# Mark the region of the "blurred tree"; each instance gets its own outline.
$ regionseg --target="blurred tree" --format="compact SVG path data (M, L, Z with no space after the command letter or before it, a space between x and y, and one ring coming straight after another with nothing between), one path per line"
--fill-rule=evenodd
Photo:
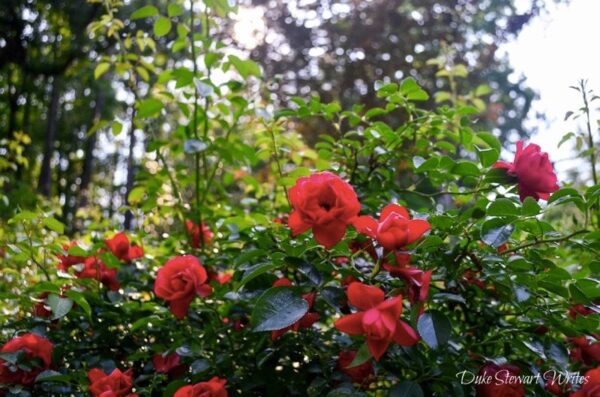
M489 85L493 93L482 107L480 123L494 131L504 141L510 136L525 136L529 133L523 127L523 121L527 117L534 94L523 79L515 78L507 59L498 53L499 44L515 36L529 20L543 9L543 1L531 0L527 12L518 12L514 0L375 0L369 1L347 0L304 1L290 0L247 0L245 4L257 7L264 12L267 30L262 41L251 52L253 58L264 66L267 76L272 79L272 98L286 104L290 96L299 95L305 97L317 92L324 101L339 101L345 108L361 102L368 108L381 104L376 95L375 81L397 81L407 76L413 76L430 92L454 89L439 72L441 68L464 64L468 71L468 77L460 82L459 89L467 93L483 84ZM305 134L312 140L323 131L322 121L305 127ZM435 64L427 61L442 56L442 61ZM402 121L402 115L395 115L398 123ZM430 98L431 106L436 98ZM445 98L437 98L440 103Z

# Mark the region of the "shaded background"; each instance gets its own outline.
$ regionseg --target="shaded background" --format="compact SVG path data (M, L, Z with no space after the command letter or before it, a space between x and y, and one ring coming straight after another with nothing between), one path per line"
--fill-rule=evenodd
M577 180L577 173L587 173L569 160L569 143L560 151L555 148L563 133L579 128L577 121L562 122L566 111L580 107L580 97L567 87L581 78L591 78L591 86L599 83L599 55L591 46L600 33L593 17L599 14L600 3L587 0L418 0L242 0L237 15L227 22L225 40L235 52L250 56L262 66L266 83L256 94L274 108L287 107L294 96L318 95L325 101L336 101L346 108L354 106L376 107L381 104L374 92L377 84L414 76L430 93L437 92L424 106L428 108L449 104L449 93L479 110L477 128L493 132L512 153L514 141L531 136L559 161L558 168ZM95 38L86 27L102 15L101 4L60 0L4 0L0 16L0 155L15 157L17 168L0 163L5 198L0 205L3 215L9 216L9 207L35 207L43 196L61 207L61 219L70 225L70 233L81 227L76 216L81 207L112 219L131 191L139 163L145 151L143 130L116 132L108 126L114 120L126 120L132 112L133 96L111 72L95 80L94 71L102 57L114 53L116 43ZM128 1L119 16L129 31L152 32L143 19L132 21L127 17L142 5L153 4L162 9L167 1ZM297 126L310 145L332 128L323 119L308 120ZM159 52L147 63L166 70L185 61L186 54L160 56L161 39L156 40ZM385 120L393 126L403 122L404 114L390 114ZM447 75L447 70L455 71L454 82Z

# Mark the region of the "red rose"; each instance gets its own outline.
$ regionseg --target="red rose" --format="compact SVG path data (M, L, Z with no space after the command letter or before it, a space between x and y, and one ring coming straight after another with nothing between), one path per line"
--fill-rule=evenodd
M431 279L433 271L431 270L425 271L412 267L401 268L395 267L385 267L393 275L401 277L404 280L407 287L407 294L412 305L418 302L425 302L428 296ZM424 309L421 306L421 311Z
M51 359L53 347L52 343L45 338L36 334L28 333L14 338L5 344L0 351L3 353L8 353L23 352L26 361L36 360L28 369L21 369L17 363L16 368L10 368L11 364L0 358L0 384L11 385L17 384L28 385L33 384L37 376L43 371L49 369L51 363Z
M571 350L570 355L572 360L581 362L587 365L594 365L600 363L600 342L593 342L583 335L582 337L574 337L570 339L574 346Z
M384 292L376 287L354 282L347 288L348 301L361 311L342 317L335 322L335 327L342 332L352 335L366 335L368 348L377 362L385 352L392 341L403 346L408 346L416 344L419 338L415 331L406 323L399 319L402 312L402 297L398 296L385 300Z
M276 340L281 336L287 332L291 330L298 332L300 328L308 328L312 326L320 317L318 313L310 311L312 308L316 294L314 293L308 293L303 295L304 300L306 300L309 306L309 309L305 315L293 324L289 326L279 330L272 331L271 335L272 340ZM273 284L274 287L287 287L292 286L292 282L286 278L277 279Z
M557 182L557 177L551 164L547 153L541 151L540 147L535 144L531 144L525 147L522 140L517 143L517 151L514 159L512 163L501 161L494 164L492 168L501 168L507 170L507 174L517 178L520 198L522 202L527 197L531 197L537 200L542 199L547 200L551 193L559 189Z
M312 228L316 241L327 248L333 247L344 237L347 225L353 217L357 215L360 210L360 204L351 185L344 181L339 177L329 172L323 172L299 178L289 192L289 196L293 211L289 217L288 224L294 237Z
M197 249L201 247L202 243L206 246L210 245L213 237L213 233L207 225L203 223L201 228L195 223L190 220L186 220L186 228L188 235L190 239L190 243L191 247Z
M586 372L584 376L585 382L579 390L571 394L571 397L596 397L600 396L600 367L597 367Z
M479 372L479 375L483 377L488 377L492 380L488 383L481 383L476 386L476 397L521 397L525 396L524 386L517 377L521 371L518 367L511 365L505 365L499 366L492 363L488 363L483 366Z
M592 309L585 306L581 304L577 304L569 308L569 315L572 319L576 319L577 315L587 316L591 314L596 313Z
M347 368L353 361L358 351L341 351L337 363L337 368L342 372L351 377L354 383L362 383L374 373L373 367L370 361L365 362L355 367Z
M82 270L75 272L76 276L80 278L96 279L112 291L116 291L121 287L117 279L117 269L108 268L99 258L91 256L85 259Z
M188 385L181 388L176 391L173 397L227 397L228 395L225 385L227 381L225 379L221 379L217 377L213 377L213 378L206 382L201 382L194 385Z
M137 394L131 393L131 390L133 386L132 375L132 370L130 369L122 373L119 369L115 369L109 374L107 374L99 368L92 368L87 375L91 383L89 386L89 391L93 397L137 397Z
M152 359L153 365L156 371L160 373L168 373L179 366L181 362L181 357L176 353L172 353L167 355L161 354L155 354Z
M424 233L430 230L430 225L427 221L419 219L411 219L410 215L404 207L396 204L388 204L382 211L380 217L379 222L369 216L358 216L351 222L358 232L366 235L376 240L385 249L391 251L405 250L406 247L421 238Z
M80 264L84 262L86 258L81 256L69 255L68 250L73 247L79 247L76 241L72 241L68 244L66 244L62 247L65 252L65 255L57 255L59 262L57 266L59 270L66 271L71 267L75 265Z
M139 246L135 245L131 245L129 240L127 236L124 232L119 232L110 239L105 240L105 243L108 247L114 256L120 260L126 262L130 262L135 259L142 257L144 255L143 248Z
M184 255L175 257L167 261L158 271L154 287L154 291L156 296L170 302L170 309L176 318L180 320L184 318L192 301L196 295L206 297L212 293L212 288L206 282L208 278L207 273L205 269L197 258L191 255Z

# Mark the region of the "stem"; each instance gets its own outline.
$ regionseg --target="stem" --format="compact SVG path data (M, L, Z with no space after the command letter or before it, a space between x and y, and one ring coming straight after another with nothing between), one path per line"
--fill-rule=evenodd
M203 204L205 200L208 193L208 188L212 183L220 166L222 161L222 157L219 157L216 162L211 172L208 177L206 185L203 191L201 199L201 203ZM228 130L224 136L225 142L228 142L230 136L233 131L237 125L239 120L239 116L235 118L235 119Z
M584 104L583 110L585 114L586 118L586 125L587 129L588 143L590 154L590 159L592 174L593 181L594 185L598 185L598 179L596 171L596 152L592 132L590 120L590 111L589 104L586 91L586 81L581 79L580 83L580 87ZM598 211L598 206L597 204L591 207L592 211L596 211L596 220L598 225L600 225L600 211ZM592 216L592 223L593 221L593 214Z
M504 251L502 254L505 255L518 251L522 249L541 244L560 242L568 240L573 237L580 234L587 233L589 230L579 230L563 237L555 238L538 240L534 241L521 245L509 250Z
M592 170L592 174L594 185L598 185L598 179L596 171L595 149L591 127L590 118L590 112L589 105L587 97L586 88L586 83L584 80L580 80L580 85L584 103L584 112L586 116L586 123L588 138L588 143L590 152L590 158Z
M278 147L276 141L274 130L269 126L266 128L270 135L273 147L273 149L275 160L276 165L280 178L283 178L283 172L281 166L279 162L279 152ZM286 186L283 186L288 203L291 208L291 204Z
M405 193L418 195L424 197L436 197L444 195L465 195L476 194L481 192L490 191L496 188L491 186L485 188L459 192L443 191L431 193L425 193L414 190L405 189L397 190L397 192L401 193Z
M156 152L157 153L157 157L162 163L165 169L172 188L174 196L176 197L179 203L179 206L182 207L183 200L180 193L175 180L170 170L167 162L165 158L158 148Z
M195 198L198 227L200 231L200 245L201 249L204 249L204 235L202 232L202 228L203 222L202 217L200 197L200 153L196 152L195 155ZM193 74L194 78L196 80L198 71L196 51L195 47L194 28L195 23L194 14L194 0L190 0L190 12L191 16L190 31L191 52L193 67ZM195 139L199 139L197 118L198 112L198 101L199 93L196 84L194 84L194 99L193 118L192 123L193 127L193 135ZM206 161L203 155L204 164L203 164L206 169ZM207 119L207 115L205 113L205 123Z

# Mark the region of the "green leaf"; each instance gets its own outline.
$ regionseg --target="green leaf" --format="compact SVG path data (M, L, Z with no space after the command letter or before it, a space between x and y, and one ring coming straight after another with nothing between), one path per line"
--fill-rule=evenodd
M405 380L391 388L389 393L389 397L424 397L423 391L419 384L409 381Z
M426 91L422 89L412 77L410 77L403 80L400 86L400 93L404 95L408 100L419 101L425 101L429 99L429 96Z
M590 300L577 284L570 284L569 287L569 293L572 301L577 304L589 304Z
M260 78L261 71L260 73L260 67L254 61L250 60L243 60L233 55L229 55L228 60L236 69L245 80L252 75Z
M487 221L482 225L481 232L481 237L484 242L492 247L497 248L508 241L515 227L511 224L506 224L504 220L498 218Z
M36 377L35 382L63 382L67 383L71 380L70 376L62 374L62 373L52 370L46 370L42 372Z
M155 36L160 37L164 36L170 32L172 25L172 24L169 18L162 16L160 16L154 23L153 27L153 31L155 35Z
M572 138L576 136L575 135L573 132L569 132L562 137L557 146L559 148L566 142Z
M275 287L267 290L259 297L255 305L251 318L254 332L269 331L280 330L293 324L305 315L309 308L308 302L298 293L293 288L287 287Z
M158 9L154 6L150 5L148 5L138 9L131 14L130 19L132 20L150 17L155 16L157 16L159 13Z
M217 13L218 16L222 18L225 17L230 8L229 5L228 0L204 0L204 3L210 8Z
M117 136L122 132L123 126L119 121L113 121L111 128L113 136Z
M71 309L73 305L73 301L67 298L63 298L59 296L54 294L50 294L46 300L47 305L51 308L52 314L51 320L55 320L61 318L68 314Z
M448 342L452 332L452 327L450 321L443 313L436 311L430 311L420 316L417 325L418 332L427 345L433 349L437 349Z
M433 170L437 169L439 162L439 157L433 157L429 159L425 160L425 159L419 156L413 156L413 164L417 173Z
M539 214L541 210L541 208L537 201L531 197L527 196L525 200L522 205L522 209L521 211L523 216L534 216Z
M183 9L180 5L175 3L172 3L168 5L168 7L167 12L169 17L175 17L183 14Z
M465 176L479 176L480 172L478 168L474 163L467 161L458 162L452 169L451 172L456 175Z
M484 96L488 94L492 91L490 87L486 84L481 84L475 89L474 94L476 96Z
M498 198L489 205L486 212L488 216L514 216L519 215L520 212L514 202L508 199L504 198Z
M366 362L372 358L372 356L369 349L367 344L365 343L359 348L354 359L353 360L346 368L351 368L356 367Z
M134 205L140 203L143 198L146 191L146 188L143 186L138 186L134 188L133 188L129 194L128 197L128 203Z
M555 202L559 203L563 201L568 198L576 197L579 198L581 197L578 191L577 190L572 188L567 187L558 190L552 194L548 201L548 204L551 204Z
M89 319L91 319L92 311L91 307L82 293L78 291L70 289L71 290L66 291L66 296L71 299L75 303L84 311Z
M88 256L88 252L82 248L77 245L69 247L69 248L67 252L70 255L77 256L81 256L83 257Z
M102 62L97 65L94 70L94 77L96 80L98 79L105 73L110 69L110 63L104 62Z
M489 167L493 165L497 161L499 157L499 153L496 149L490 148L482 148L475 146L479 159L483 167Z
M56 232L56 233L60 234L64 233L64 231L65 225L59 221L52 217L47 217L42 220L43 225L49 229Z
M257 264L246 269L238 286L238 289L257 277L267 272L277 269L280 265L270 262L266 262L268 263L263 263Z
M37 219L38 216L39 215L33 212L24 210L18 213L13 217L10 219L9 223L13 224L24 220L31 221Z
M475 140L479 139L487 144L490 148L494 149L499 153L501 152L501 148L502 148L501 144L497 137L491 133L487 132L480 132L475 135Z
M366 397L368 396L364 393L360 391L355 389L350 385L345 385L345 384L335 389L330 391L326 396L327 397Z
M99 256L102 261L109 268L113 268L118 269L121 267L121 263L118 258L113 255L112 253L108 252L104 252L99 254Z
M153 98L149 98L141 101L137 103L137 117L142 118L147 118L152 117L156 115L163 109L164 105L160 100Z

